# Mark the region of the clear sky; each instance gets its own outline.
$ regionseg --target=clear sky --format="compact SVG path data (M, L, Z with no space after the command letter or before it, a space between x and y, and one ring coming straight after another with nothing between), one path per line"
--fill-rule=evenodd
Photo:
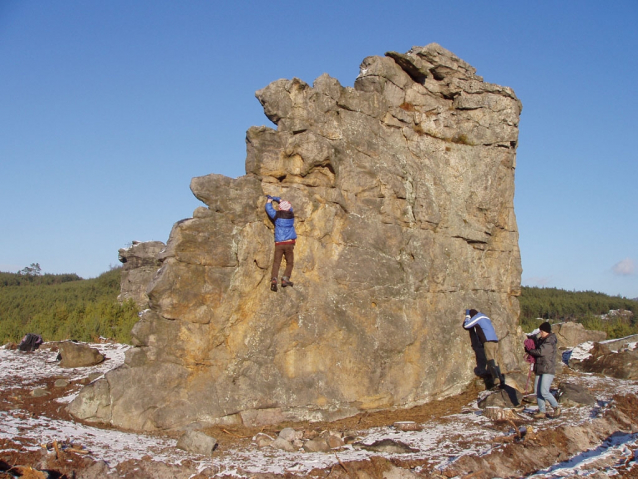
M234 177L244 175L245 131L252 125L270 124L253 93L276 79L297 77L309 83L325 72L352 87L363 58L437 42L477 68L486 81L512 87L523 103L517 162L515 203L523 265L523 284L598 291L638 298L638 155L635 143L638 135L638 1L429 1L268 1L68 0L62 1L0 0L0 270L15 272L36 261L47 273L76 273L88 279L118 264L117 250L134 240L167 240L173 223L190 216L199 203L189 190L190 178L216 172Z

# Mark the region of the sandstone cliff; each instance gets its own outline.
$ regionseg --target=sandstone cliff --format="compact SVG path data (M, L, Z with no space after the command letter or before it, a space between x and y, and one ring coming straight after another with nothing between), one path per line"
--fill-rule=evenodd
M473 307L490 315L501 339L501 362L505 371L518 370L520 358L518 315L521 267L513 203L515 159L521 104L511 89L484 82L471 66L434 43L402 54L394 52L364 59L353 89L324 74L311 86L298 79L276 81L256 93L267 116L278 128L254 127L247 131L246 176L234 179L215 174L192 179L191 190L206 206L174 225L166 249L158 256L163 265L148 288L150 305L133 331L135 347L128 352L125 365L84 389L69 409L77 417L140 430L229 423L261 424L294 419L329 419L377 408L406 407L460 392L473 378L475 361L467 332L461 328L465 308ZM298 237L293 287L274 293L268 287L273 251L273 228L264 211L265 194L284 197L294 204Z
M121 302L131 299L137 304L140 309L147 309L149 299L146 292L148 286L161 264L157 259L160 252L164 249L166 245L159 241L153 241L145 242L133 241L130 247L118 250L118 259L123 265L121 279L121 292L117 299Z

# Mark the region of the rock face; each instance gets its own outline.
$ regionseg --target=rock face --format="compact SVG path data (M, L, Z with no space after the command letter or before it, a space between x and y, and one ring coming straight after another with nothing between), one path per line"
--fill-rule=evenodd
M267 116L278 128L252 127L247 132L246 176L234 179L214 174L192 179L191 190L207 206L196 209L192 218L175 223L165 250L159 256L163 266L147 289L151 307L133 329L135 347L128 351L125 365L84 389L70 407L81 418L138 430L177 429L189 425L274 423L286 420L330 420L377 408L408 407L462 391L473 378L475 362L468 333L461 328L465 309L474 307L490 316L501 339L501 364L504 372L519 370L522 357L518 321L521 266L513 204L515 157L521 104L511 89L484 82L472 67L435 43L403 54L393 52L364 59L353 89L324 74L311 86L298 79L276 81L256 93ZM273 250L273 227L264 210L265 194L280 196L293 202L298 240L295 249L294 287L271 293L269 283Z
M574 322L567 322L552 325L552 331L556 334L559 348L572 348L578 345L589 341L598 342L605 340L607 335L604 331L586 330L582 324Z
M61 356L61 360L59 366L63 368L72 368L93 366L104 361L104 357L97 349L92 348L85 344L79 344L69 341L64 341L59 344L59 355Z
M612 350L606 343L594 343L591 345L587 356L577 358L571 357L568 364L575 369L585 372L591 372L621 379L638 379L638 353L635 342L629 347L617 350ZM585 348L588 344L583 344L580 348Z
M133 241L131 247L120 249L118 253L119 262L123 263L121 282L121 292L117 299L121 302L131 299L139 306L140 310L148 308L148 297L146 291L147 287L161 265L157 255L167 246L159 241L155 241L143 242Z

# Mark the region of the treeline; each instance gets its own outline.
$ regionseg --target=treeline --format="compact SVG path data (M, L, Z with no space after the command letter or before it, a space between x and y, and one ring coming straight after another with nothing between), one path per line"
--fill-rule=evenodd
M76 274L55 274L33 275L28 275L12 273L0 272L0 288L10 286L39 285L46 285L59 284L74 281L79 281L83 279Z
M41 334L45 341L71 339L90 342L102 336L126 343L130 342L130 330L138 318L138 309L134 302L130 300L121 305L117 300L120 288L121 268L115 268L93 279L83 279L74 274L63 275L10 273L0 273L0 345L9 341L18 342L27 332Z
M522 293L519 299L521 310L521 324L524 330L528 332L534 329L544 321L554 322L573 321L582 323L585 328L606 331L609 339L627 336L633 334L638 334L638 301L617 296L612 296L592 291L578 292L552 288L522 287ZM611 310L624 310L626 314L608 315Z

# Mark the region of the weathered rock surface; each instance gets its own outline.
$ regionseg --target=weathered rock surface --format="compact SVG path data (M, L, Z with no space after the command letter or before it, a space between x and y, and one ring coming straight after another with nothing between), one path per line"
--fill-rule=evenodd
M491 393L478 402L478 408L484 409L489 407L510 408L516 407L522 405L522 394L514 388L506 386L504 389L500 389Z
M135 347L127 352L126 364L84 389L69 409L78 417L138 430L175 429L191 424L207 425L229 421L253 425L292 420L329 420L377 408L408 407L462 391L474 377L475 358L466 332L461 327L464 309L473 307L489 314L501 339L502 372L518 371L522 357L518 321L521 266L513 204L515 159L521 104L511 89L484 82L470 65L436 44L364 59L354 88L344 87L325 73L311 86L298 79L276 81L256 93L268 117L278 128L252 127L247 132L246 176L234 179L214 174L192 179L191 190L207 206L196 209L192 218L175 223L165 250L158 257L163 265L147 288L151 307L133 329ZM295 251L294 287L273 294L268 287L274 245L272 226L264 211L265 194L284 197L293 203L298 239Z
M588 341L598 342L606 340L607 335L604 331L586 330L582 324L574 322L552 324L552 332L554 332L557 337L559 348L571 348Z
M167 246L159 241L155 241L143 242L133 241L131 246L127 248L123 248L118 251L119 262L123 263L121 279L121 292L117 299L121 302L131 299L139 306L140 310L148 308L148 298L146 290L149 284L161 265L157 255Z
M72 368L93 366L104 361L104 356L96 349L84 344L75 343L70 341L64 341L59 343L59 354L61 358L59 366L63 368Z
M604 375L621 379L638 379L638 351L635 350L636 343L634 343L632 348L620 349L616 351L612 350L604 343L593 343L588 356L582 359L570 358L569 362L569 366L580 371L599 373Z
M558 385L558 402L565 407L592 405L596 404L596 399L585 387L575 384L567 382L563 382Z
M200 431L188 431L180 437L177 443L177 448L197 454L211 456L217 445L217 440L213 437L206 434Z

